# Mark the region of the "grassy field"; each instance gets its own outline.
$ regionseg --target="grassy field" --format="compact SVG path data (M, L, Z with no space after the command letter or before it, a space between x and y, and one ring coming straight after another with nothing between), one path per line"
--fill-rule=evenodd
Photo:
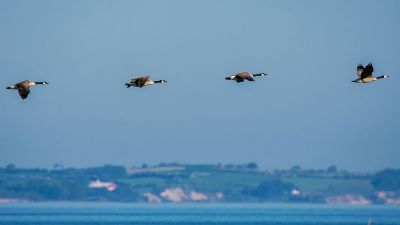
M263 180L270 179L270 177L266 175L259 173L246 173L230 172L226 173L218 173L212 174L208 176L200 176L190 179L181 181L187 184L200 190L209 191L217 191L215 190L222 191L232 188L236 186L246 186L255 187L259 185Z
M275 179L271 175L267 175L262 173L255 173L231 172L209 173L193 173L193 176L187 177L182 177L174 180L151 176L147 177L136 177L121 179L118 182L140 187L151 186L166 186L171 187L178 186L190 188L193 188L204 191L223 191L228 188L244 186L251 187L256 187L263 181L269 179ZM302 191L311 192L324 192L328 191L334 193L348 193L350 189L358 193L371 191L373 188L368 179L345 179L321 177L281 177L282 181L292 183Z
M283 181L293 183L297 187L303 191L311 192L318 191L323 191L331 189L335 189L339 192L342 190L368 190L372 189L372 187L369 180L363 179L344 179L330 178L298 177L287 177L282 179Z
M151 184L158 185L164 183L165 179L154 177L137 177L133 178L119 179L118 182L122 183L136 186L138 185L142 186Z

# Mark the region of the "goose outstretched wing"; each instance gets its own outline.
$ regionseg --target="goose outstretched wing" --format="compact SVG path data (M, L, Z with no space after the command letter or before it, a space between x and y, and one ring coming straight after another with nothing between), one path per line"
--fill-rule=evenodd
M364 69L361 74L361 78L360 76L361 79L372 76L373 71L374 71L373 67L371 63L369 63Z
M131 83L133 83L138 87L143 87L145 85L146 81L148 81L150 77L151 76L141 76L143 77L139 77L131 79Z
M254 79L252 75L253 74L251 74L248 72L242 72L240 73L239 73L235 75L238 81L240 80L243 81L243 80L254 81Z
M364 66L361 64L360 63L357 67L357 74L360 79L361 77L361 75L364 69Z
M28 88L18 88L18 92L22 99L26 99L28 96L30 92L30 89Z

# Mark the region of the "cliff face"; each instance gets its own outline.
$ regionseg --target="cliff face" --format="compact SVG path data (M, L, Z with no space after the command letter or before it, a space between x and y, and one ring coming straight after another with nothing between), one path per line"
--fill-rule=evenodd
M157 196L157 198L164 202L173 202L177 203L182 202L208 202L219 201L223 201L223 193L220 192L209 194L204 193L195 191L185 191L181 188L168 188L161 192L158 197L156 194L150 194L153 196ZM150 200L152 199L147 199Z

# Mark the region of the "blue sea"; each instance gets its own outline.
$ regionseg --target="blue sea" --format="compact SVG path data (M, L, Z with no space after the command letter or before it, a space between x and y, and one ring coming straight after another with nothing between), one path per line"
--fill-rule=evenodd
M368 219L372 217L374 225L400 225L400 206L342 206L287 204L162 204L127 204L105 203L24 203L22 204L6 204L0 205L0 225L107 225L230 225L345 225L367 225Z

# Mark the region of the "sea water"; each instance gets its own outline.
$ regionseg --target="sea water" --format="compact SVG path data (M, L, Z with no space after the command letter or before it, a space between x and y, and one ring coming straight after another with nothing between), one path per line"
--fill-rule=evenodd
M22 204L6 204L0 205L0 225L107 225L221 225L326 225L367 225L369 217L373 219L373 225L400 225L400 206L377 206L319 205L295 204L211 204L207 203L201 204L128 204L106 203L24 203Z

